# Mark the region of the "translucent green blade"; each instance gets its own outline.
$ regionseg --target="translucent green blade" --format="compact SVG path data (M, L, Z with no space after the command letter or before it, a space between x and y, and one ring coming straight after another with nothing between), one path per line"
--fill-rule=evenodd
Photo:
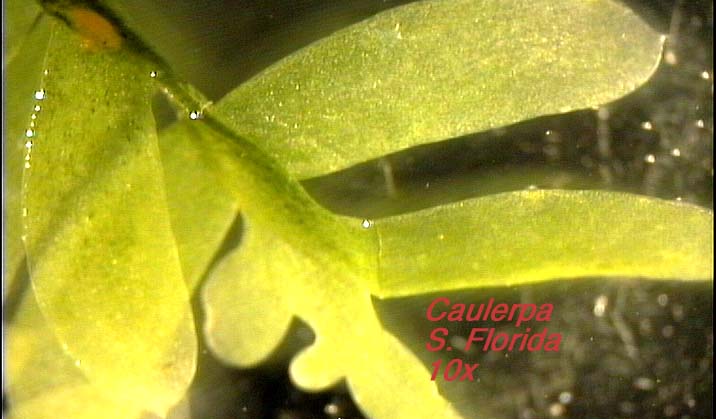
M580 0L516 0L500 1L456 0L452 1L422 1L399 7L347 28L279 62L229 94L213 110L239 133L257 142L299 178L320 175L406 148L497 127L540 116L596 106L623 96L645 81L652 73L660 57L663 39L627 8L609 0L588 1Z
M10 419L36 419L66 417L77 419L139 419L142 408L134 404L120 404L89 383L76 362L65 352L37 306L34 293L30 290L23 295L17 312L7 330L8 343L7 350L10 355L7 360L7 390L10 402Z
M598 276L642 277L658 279L713 279L713 213L700 207L622 193L590 191L527 191L495 195L376 221L376 226L380 239L379 296L392 297L459 289L493 286L510 286L553 279Z
M39 88L35 125L31 134L31 153L25 169L24 200L26 244L30 275L40 308L64 349L93 386L112 400L162 415L182 396L193 375L196 351L192 314L170 225L150 99L156 87L150 77L151 65L129 50L90 52L80 47L81 40L63 25L47 20L53 25L51 41L44 61L46 73Z

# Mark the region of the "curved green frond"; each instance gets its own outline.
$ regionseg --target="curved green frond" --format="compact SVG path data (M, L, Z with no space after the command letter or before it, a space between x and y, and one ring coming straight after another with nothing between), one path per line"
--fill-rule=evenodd
M599 191L545 191L514 192L489 196L380 220L375 223L380 242L379 293L380 297L394 297L467 288L498 286L511 286L554 279L596 276L639 277L658 279L713 279L713 213L700 207L630 194Z
M385 12L340 31L284 59L230 93L211 110L241 135L254 140L300 179L331 172L405 148L499 127L534 117L596 106L620 97L636 88L652 74L660 57L663 38L626 7L610 0L525 0L491 1L470 0L434 1L415 2Z

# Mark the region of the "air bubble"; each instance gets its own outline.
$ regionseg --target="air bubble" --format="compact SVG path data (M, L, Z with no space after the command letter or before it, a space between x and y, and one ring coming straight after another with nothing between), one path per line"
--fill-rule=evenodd
M331 416L336 416L340 413L340 409L338 405L332 402L325 405L324 410L325 414Z
M151 78L156 78L158 75L159 74L155 71L150 71L149 75L150 75Z
M200 111L192 111L189 113L189 117L191 120L195 120L200 119L202 115Z
M565 391L566 392L561 392L558 397L560 403L565 404L565 405L571 403L573 399L573 395L569 392Z
M647 163L652 164L656 162L656 158L655 155L651 154L647 154L644 158L644 161Z
M645 121L641 123L641 128L645 130L649 131L653 129L653 126L651 122L649 121Z
M42 100L46 98L46 93L44 89L40 89L42 90L37 90L34 94L34 98L37 100Z
M35 136L35 131L32 129L28 129L25 131L25 135L27 138L31 138Z
M671 150L671 155L674 157L679 157L681 156L681 152L679 148L675 148Z
M35 112L39 112L41 110L41 106L39 105L35 105L34 108L33 108Z
M709 80L711 77L710 73L707 71L703 71L701 74L701 78L705 80Z
M361 222L361 226L365 229L369 229L368 228L372 227L373 223L371 220L365 219Z

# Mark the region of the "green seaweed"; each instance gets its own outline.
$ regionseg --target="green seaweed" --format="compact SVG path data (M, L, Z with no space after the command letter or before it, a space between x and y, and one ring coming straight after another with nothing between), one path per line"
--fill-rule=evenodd
M658 62L663 39L623 6L607 1L524 2L515 0L485 5L478 0L421 1L385 12L339 32L283 60L189 120L184 102L182 119L157 136L151 112L150 98L160 87L151 75L166 70L153 56L126 48L91 53L78 48L82 40L57 21L44 18L30 34L41 39L26 46L42 53L30 71L16 63L23 53L10 57L10 76L44 91L26 149L27 163L22 183L16 169L9 185L22 185L23 204L10 207L12 223L23 223L31 290L25 291L10 329L9 386L13 418L70 416L80 418L165 416L185 396L193 376L197 354L189 296L198 292L206 315L202 335L216 356L233 365L252 366L265 361L280 344L294 316L311 326L317 339L291 360L290 377L304 389L320 390L345 380L356 402L368 416L377 419L420 417L464 418L436 388L424 363L381 324L372 299L446 291L601 276L707 280L713 278L713 213L688 204L607 191L525 191L493 195L375 220L339 216L318 205L297 180L325 173L408 147L479 131L542 115L595 106L624 95L646 81ZM10 142L25 136L22 108L14 110ZM222 251L228 232L238 223L241 235L238 244ZM162 87L181 99L177 83Z

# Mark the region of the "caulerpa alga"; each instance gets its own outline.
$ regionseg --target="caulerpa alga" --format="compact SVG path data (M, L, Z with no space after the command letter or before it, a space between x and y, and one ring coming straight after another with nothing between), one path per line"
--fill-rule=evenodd
M28 33L23 39L14 38L8 50L8 222L18 234L9 235L8 273L21 278L25 268L32 286L24 294L9 329L9 388L13 417L135 418L162 417L184 399L194 377L199 337L221 359L232 365L253 366L265 360L279 344L294 316L302 320L315 331L316 341L293 357L289 371L294 382L302 388L319 391L344 379L359 407L372 419L431 418L468 418L439 393L425 365L398 339L382 327L371 299L594 276L703 279L713 278L713 214L704 208L634 195L602 191L524 191L504 193L375 220L339 216L316 204L299 182L402 149L485 130L544 115L596 106L623 96L647 80L657 64L664 39L623 6L607 1L453 1L420 1L392 9L344 29L280 61L215 104L206 106L111 13L113 3L42 1L52 16L35 21L39 8L19 1L9 3L15 33ZM181 119L158 136L151 110L151 98L160 90L175 98ZM237 216L241 224L241 242L215 263L211 263ZM198 293L206 320L196 325L189 297Z

